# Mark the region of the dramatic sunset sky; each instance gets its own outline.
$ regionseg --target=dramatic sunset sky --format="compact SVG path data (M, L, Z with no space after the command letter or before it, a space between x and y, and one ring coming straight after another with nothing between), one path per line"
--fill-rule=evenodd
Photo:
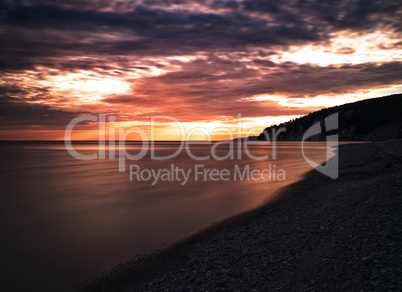
M243 117L243 137L249 129L257 135L266 126L283 122L325 107L402 92L402 37L402 3L398 0L351 0L329 1L316 0L250 1L201 0L195 1L167 0L135 1L77 0L61 1L39 0L4 0L0 5L0 139L62 139L67 123L79 115L104 113L117 119L113 127L139 126L148 132L150 117L154 115L169 115L181 120L187 130L200 125L210 131L219 127L234 128L239 112ZM157 140L177 140L178 128L166 119L157 123ZM97 139L96 124L88 123L77 126L74 139ZM226 138L223 128L214 133L214 139ZM191 139L203 139L199 132Z

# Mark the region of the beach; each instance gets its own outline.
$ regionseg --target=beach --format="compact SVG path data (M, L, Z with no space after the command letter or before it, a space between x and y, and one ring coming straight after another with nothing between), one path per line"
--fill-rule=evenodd
M341 290L388 291L398 291L402 289L401 276L401 228L400 213L402 202L402 140L341 145L338 152L340 171L339 179L333 180L313 170L306 174L304 179L282 189L275 200L252 211L241 214L219 223L165 249L150 254L137 257L116 267L107 274L98 275L77 287L79 291L271 291L337 291Z

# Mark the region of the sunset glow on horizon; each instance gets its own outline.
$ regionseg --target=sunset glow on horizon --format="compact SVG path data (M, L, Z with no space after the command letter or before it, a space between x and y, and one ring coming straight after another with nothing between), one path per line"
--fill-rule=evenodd
M331 4L314 1L224 1L216 0L194 1L71 1L67 3L42 0L29 2L9 2L1 5L0 34L2 42L0 68L0 140L63 140L65 128L70 121L79 116L104 114L116 117L116 122L107 127L141 127L148 132L151 117L156 115L171 116L181 121L187 132L196 127L203 128L212 133L215 140L257 135L267 126L284 122L323 108L402 92L401 78L402 68L401 7L397 1L341 1ZM164 121L157 124L158 140L179 140L179 133L173 122ZM83 123L76 127L77 131L73 138L79 140L98 140L96 123ZM238 119L241 113L243 128L241 132L235 131ZM196 133L190 140L204 140L202 133ZM235 137L228 135L223 128L233 130Z

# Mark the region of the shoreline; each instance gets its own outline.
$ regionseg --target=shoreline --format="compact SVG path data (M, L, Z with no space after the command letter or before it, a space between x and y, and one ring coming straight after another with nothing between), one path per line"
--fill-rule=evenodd
M245 213L239 214L217 223L165 249L141 256L120 265L108 273L89 280L76 289L80 291L120 291L173 290L218 290L249 289L258 291L291 289L299 291L322 290L345 290L366 289L370 290L401 289L401 283L400 216L398 210L401 206L402 140L359 144L340 145L340 177L334 181L312 170L299 181L283 188L273 201Z

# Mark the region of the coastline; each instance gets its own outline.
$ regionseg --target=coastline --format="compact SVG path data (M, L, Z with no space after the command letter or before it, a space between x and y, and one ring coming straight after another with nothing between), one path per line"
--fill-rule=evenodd
M383 142L341 145L339 151L340 177L334 181L312 170L300 181L285 187L274 201L253 210L227 219L163 250L139 257L116 267L109 273L89 280L76 290L85 291L210 290L253 290L257 291L282 290L310 291L315 290L401 290L401 259L400 212L402 204L402 139Z

